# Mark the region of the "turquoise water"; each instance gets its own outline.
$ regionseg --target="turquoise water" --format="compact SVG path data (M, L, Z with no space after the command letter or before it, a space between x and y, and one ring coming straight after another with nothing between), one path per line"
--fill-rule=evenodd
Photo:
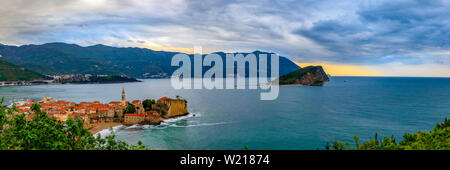
M39 99L44 96L50 96L59 99L78 102L99 100L103 102L116 101L120 100L122 87L126 89L127 100L151 98L180 95L188 100L188 108L192 115L176 119L158 126L136 126L118 129L117 134L119 139L132 143L136 143L140 140L149 147L168 149L243 149L245 145L252 149L311 149L324 148L326 142L331 142L337 139L343 141L352 141L352 136L359 135L363 140L373 136L376 131L381 136L388 136L395 135L398 139L406 132L416 132L420 130L431 130L437 122L442 122L445 117L450 117L450 78L404 78L362 77L333 77L331 82L322 87L292 86L284 86L280 88L279 99L271 101L259 101L260 90L173 90L168 79L156 80L145 80L141 83L108 84L104 85L51 85L8 87L0 87L0 96L5 96L7 101L24 98Z

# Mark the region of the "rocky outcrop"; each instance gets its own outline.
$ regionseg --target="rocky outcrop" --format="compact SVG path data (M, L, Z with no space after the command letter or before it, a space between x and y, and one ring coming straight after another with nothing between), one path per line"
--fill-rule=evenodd
M172 100L168 100L168 106L169 108L166 116L167 118L174 117L182 116L188 114L187 105L187 104L186 100L176 99L170 99Z
M298 70L282 76L278 79L280 85L299 85L318 86L322 86L324 82L327 82L331 80L329 78L321 66L309 66Z
M166 97L162 97L164 98L159 99L156 103L152 105L152 109L159 113L160 113L161 116L166 119L185 115L189 114L188 110L187 109L187 101L183 99L173 99Z

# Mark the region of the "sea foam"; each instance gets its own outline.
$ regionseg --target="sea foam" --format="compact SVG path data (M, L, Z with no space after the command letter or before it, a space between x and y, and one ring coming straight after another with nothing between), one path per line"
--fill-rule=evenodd
M96 137L98 136L96 135L101 135L99 136L103 138L105 137L112 133L113 130L115 132L116 132L121 129L125 127L124 125L121 125L113 127L112 128L112 132L111 130L111 129L105 129L100 131L93 135Z

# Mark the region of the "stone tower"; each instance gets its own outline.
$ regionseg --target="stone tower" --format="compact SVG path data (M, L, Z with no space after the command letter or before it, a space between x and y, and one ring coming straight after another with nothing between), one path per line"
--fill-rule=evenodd
M126 100L124 88L123 87L122 94L122 104L125 104L125 100Z

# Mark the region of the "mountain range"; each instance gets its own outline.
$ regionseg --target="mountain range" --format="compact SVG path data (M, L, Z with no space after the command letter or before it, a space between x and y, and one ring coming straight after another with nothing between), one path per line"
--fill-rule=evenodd
M18 46L4 45L0 44L0 51L1 59L21 66L27 69L35 71L42 74L51 75L69 74L118 75L125 75L138 78L147 78L152 75L170 75L179 67L174 67L170 66L172 57L179 52L156 51L144 48L128 47L115 47L103 45L98 45L83 47L75 44L59 43L48 43L40 45L26 45ZM280 56L280 76L301 68L288 59ZM225 53L221 52L217 52L223 59L225 64ZM254 51L253 54L271 54L266 52ZM191 58L191 63L193 63L193 54L188 54ZM268 72L272 68L268 65ZM205 71L209 67L204 67Z

